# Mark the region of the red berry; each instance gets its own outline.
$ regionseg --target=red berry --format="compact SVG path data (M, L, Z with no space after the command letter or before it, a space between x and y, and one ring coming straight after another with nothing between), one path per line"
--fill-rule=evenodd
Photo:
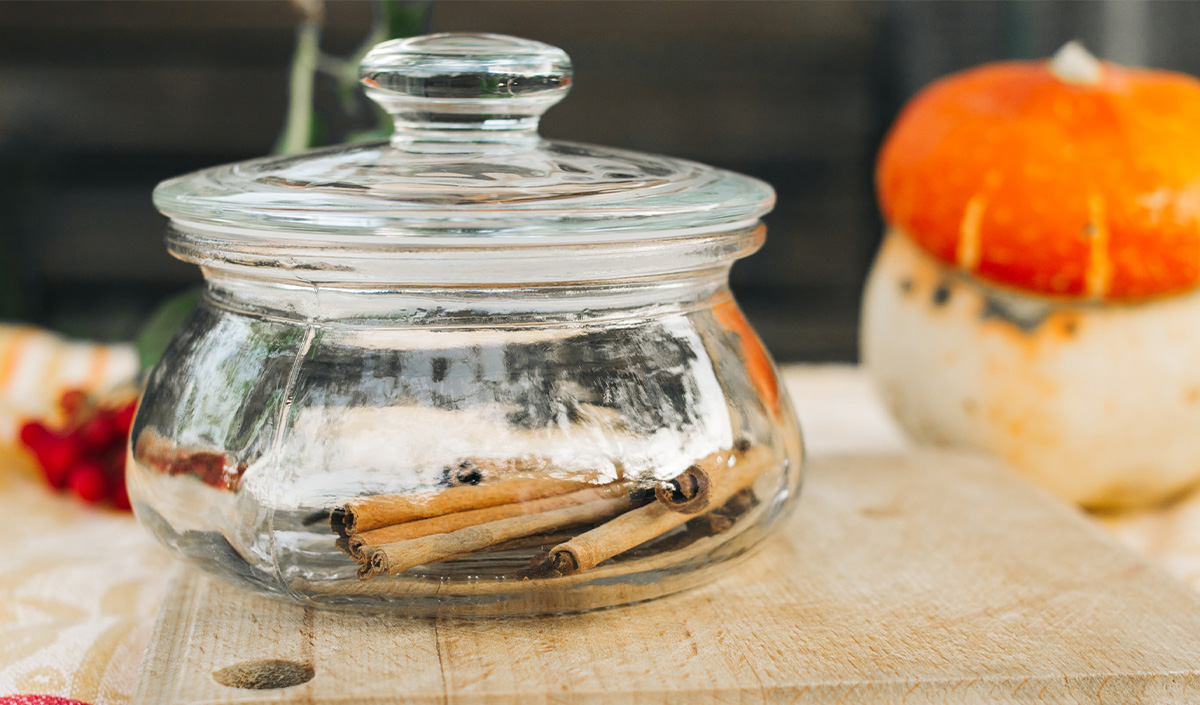
M111 492L111 499L114 507L120 510L127 511L131 510L131 504L127 492L127 487L123 476L119 481L115 483Z
M225 466L227 458L224 454L207 451L197 451L191 453L187 453L176 459L169 471L170 475L189 474L195 475L203 482L215 487L221 487L226 485Z
M130 432L137 408L137 401L135 400L118 408L115 413L116 425L127 437Z
M47 469L43 468L43 476L47 484L52 488L58 490L65 489L68 485L70 477L69 468L61 468Z
M89 503L98 503L107 497L109 492L109 483L105 475L103 467L93 461L84 460L78 463L71 469L69 483L71 490L80 498Z
M35 450L36 457L43 470L47 480L53 487L59 488L64 487L67 479L67 470L78 461L82 454L79 442L74 436L50 433Z
M104 450L122 435L117 425L117 420L114 413L106 411L100 411L80 427L79 433L85 447L94 450Z
M59 405L62 411L69 417L73 417L85 407L87 400L86 394L80 390L68 390L62 394L59 400Z
M0 696L0 705L88 705L81 701L56 696L39 694L23 694L19 695Z
M36 450L51 434L45 425L35 421L30 421L22 425L19 432L19 437L22 444L32 450Z
M126 448L123 444L110 447L101 457L101 461L111 477L123 477L125 472L126 455Z

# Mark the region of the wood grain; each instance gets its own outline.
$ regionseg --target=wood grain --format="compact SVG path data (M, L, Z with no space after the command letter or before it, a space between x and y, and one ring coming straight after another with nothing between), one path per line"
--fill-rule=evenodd
M519 619L408 619L390 614L311 610L250 596L190 571L180 573L163 608L133 702L139 705L209 703L758 703L1179 703L1200 701L1200 597L1117 544L1092 523L992 462L964 454L921 451L881 457L824 457L813 461L798 512L759 553L707 587L648 603L587 614ZM293 687L268 690L235 689L216 683L213 672L256 659L282 659L313 667L313 679Z

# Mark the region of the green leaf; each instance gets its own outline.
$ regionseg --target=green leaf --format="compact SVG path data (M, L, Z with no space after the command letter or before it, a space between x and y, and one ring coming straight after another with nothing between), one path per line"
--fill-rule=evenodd
M154 366L161 358L175 334L188 316L196 307L203 291L200 287L187 291L170 298L161 305L142 328L135 341L141 367L144 370Z
M399 38L419 35L426 31L427 19L432 10L432 2L407 2L400 0L382 0L380 4L382 10L388 38Z
M481 76L479 79L479 88L481 93L485 95L500 95L500 79L497 77L485 77Z

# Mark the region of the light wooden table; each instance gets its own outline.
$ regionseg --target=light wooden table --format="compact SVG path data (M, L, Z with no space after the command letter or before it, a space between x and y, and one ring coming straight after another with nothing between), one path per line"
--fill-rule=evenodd
M410 666L385 701L399 702L398 687L418 700L557 702L578 701L698 702L846 697L846 702L900 702L909 688L908 702L1033 700L1079 702L1131 702L1130 689L1147 688L1146 702L1185 702L1192 694L1197 609L1192 594L1135 555L1123 551L1074 511L1045 498L990 464L965 461L966 476L999 478L1001 490L946 486L944 493L968 493L971 501L929 505L942 476L917 462L856 368L795 367L785 371L814 459L794 527L739 572L707 588L650 604L526 626L512 635L482 623L406 623L393 629L397 646L382 657ZM0 456L0 511L19 518L0 538L0 694L45 691L101 705L129 703L142 653L175 562L126 516L82 509L72 501L51 496L17 470L22 459ZM1110 521L1123 537L1190 578L1200 530L1186 501L1166 511ZM216 609L231 626L248 613L288 618L274 602L248 606L219 588L185 578L167 606L173 610ZM316 702L330 693L327 642L336 631L312 632L315 676L305 692ZM219 702L292 701L299 689L257 691L221 690L201 677L196 686ZM929 515L946 511L973 526L972 533L936 534L895 514L917 510ZM178 688L198 661L177 660L174 675L161 670L161 650L144 673L161 673L163 689ZM680 662L696 666L677 688L633 688L678 672ZM770 616L748 612L750 602L728 597L741 579ZM545 675L563 666L556 653L577 659L567 681L570 697L559 695L564 679ZM777 559L795 570L790 584L769 583ZM918 478L899 494L887 495L881 479ZM516 664L495 660L498 645L525 658ZM1011 531L997 513L1016 508ZM428 659L440 652L450 671ZM234 662L252 660L258 652L245 651ZM593 636L599 630L612 630L608 641ZM899 552L901 543L915 547L915 555ZM606 671L625 680L601 681ZM143 691L143 702L164 697ZM858 531L861 540L837 544ZM172 631L158 635L169 647Z
M814 379L809 387L801 374L797 386L813 452L798 510L762 551L707 587L643 604L586 614L522 619L417 619L313 610L254 597L186 570L169 591L134 700L135 705L299 703L323 705L377 703L910 703L1180 703L1200 701L1200 595L1122 546L1082 514L1039 491L994 461L966 454L909 448L884 416L832 394L817 414L809 406L827 383L830 391L861 382L861 377ZM239 674L238 687L227 686L230 673Z
M586 614L516 619L420 619L306 609L244 594L191 571L181 574L168 595L134 701L135 705L188 705L201 703L354 705L393 703L839 703L1192 703L1200 701L1200 595L1149 564L1083 517L989 460L935 450L896 455L821 456L813 462L798 512L762 551L712 585L647 603ZM238 688L218 683L218 674L240 673ZM292 687L256 689L282 680Z

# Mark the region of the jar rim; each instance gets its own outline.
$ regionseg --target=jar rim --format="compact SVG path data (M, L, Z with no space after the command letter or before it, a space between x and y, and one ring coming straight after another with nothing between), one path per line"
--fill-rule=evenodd
M286 157L266 157L202 170L164 181L154 190L155 207L174 221L253 230L259 243L272 241L281 246L319 236L332 247L391 248L400 240L412 246L426 246L434 238L445 246L477 240L524 245L632 241L736 228L769 212L776 202L773 188L758 179L684 160L577 143L541 140L537 152L501 150L469 154L398 155L384 143L334 147ZM561 184L562 171L597 171L597 165L580 166L580 161L603 161L607 177ZM361 180L356 183L344 178L352 173ZM430 175L421 181L409 177L414 174ZM401 176L387 182L389 173ZM517 175L506 182L505 173Z

